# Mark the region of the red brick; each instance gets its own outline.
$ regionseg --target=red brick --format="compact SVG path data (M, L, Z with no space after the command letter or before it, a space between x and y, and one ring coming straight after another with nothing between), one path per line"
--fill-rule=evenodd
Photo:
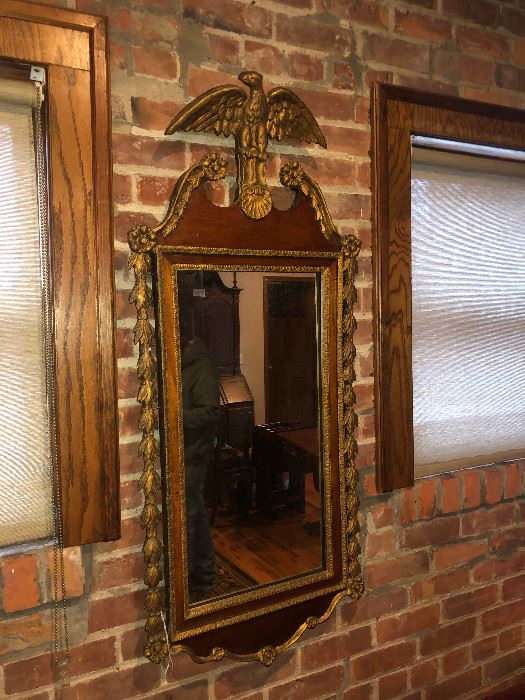
M474 662L482 660L494 655L497 650L498 640L498 636L490 636L474 642L472 645L472 658Z
M164 132L167 127L173 118L180 110L183 105L170 101L164 101L160 102L143 97L138 97L132 96L131 101L132 114L134 124L142 128L151 130Z
M121 204L129 203L131 200L131 177L127 175L122 175L114 172L113 177L113 189L112 187L114 203Z
M118 412L119 414L119 418L120 434L123 436L131 436L139 433L138 423L139 417L139 408L138 404L133 404L131 405L119 406Z
M485 679L492 681L520 670L525 664L525 648L523 649L519 649L508 654L499 657L493 661L486 663L484 667L484 671Z
M387 559L367 565L366 570L368 585L373 588L379 587L421 574L426 573L429 568L428 554L423 551L419 551L411 553L399 555L393 559Z
M85 575L80 547L69 547L63 551L63 566L65 590L66 597L69 599L81 596L84 592L84 581ZM54 570L55 555L53 550L47 550L47 557L49 582L50 600L53 595L54 585ZM59 572L61 569L60 560L59 562Z
M430 479L422 479L417 482L418 500L418 514L420 519L428 519L434 517L436 513L436 482L434 478Z
M321 22L317 22L308 17L292 16L287 16L283 14L278 14L275 19L276 35L277 40L289 45L326 52L326 47L330 45L330 51L338 55L347 55L351 49L352 39L351 31Z
M210 690L208 680L204 679L181 685L179 685L175 688L170 688L148 696L148 700L209 700L210 694ZM263 700L262 693L255 693L247 696L243 696L242 700Z
M407 690L407 671L403 670L380 678L378 683L379 693L379 700L389 700L392 698L397 697Z
M335 61L333 67L333 87L340 89L354 90L356 87L356 83L353 71L349 64Z
M525 619L525 597L501 606L495 609L487 611L481 615L482 628L484 632L488 632L493 631Z
M234 84L242 89L242 85L236 80L236 75L200 67L196 67L190 64L188 71L188 88L187 92L189 96L196 97L203 92L220 84Z
M504 473L504 498L514 498L520 495L521 491L521 487L520 483L521 477L521 472L519 466L516 464L510 464L505 466ZM525 71L523 72L524 78L522 90L525 90Z
M525 12L520 12L519 10L515 10L509 7L501 7L500 10L499 21L501 25L507 29L514 35L518 35L525 36ZM523 0L520 0L521 8L525 9L523 5Z
M411 685L412 688L417 689L432 685L436 680L438 672L438 661L435 659L431 659L426 661L421 661L410 671Z
M344 678L344 668L341 664L310 675L297 678L285 684L274 686L269 691L269 700L315 700L322 695L332 692L338 691L342 686Z
M494 63L491 61L463 54L458 52L446 50L438 50L435 55L434 64L435 75L437 78L455 82L460 82L465 81L480 85L492 85L494 81L495 69Z
M226 698L253 690L268 684L287 679L295 673L297 665L297 658L294 650L284 652L278 655L269 669L257 662L236 666L220 673L215 677L214 688L216 700L226 700Z
M445 681L439 683L426 690L428 700L443 700L443 698L455 698L475 689L481 685L481 668L475 668L455 676Z
M459 538L459 517L453 517L451 518L440 518L427 523L417 523L402 530L401 537L402 546L414 549L431 545L441 544Z
M365 384L356 383L354 386L354 390L356 397L356 409L360 411L372 408L374 397L373 388L374 390L373 384L369 383Z
M122 474L136 474L142 471L142 458L138 453L138 440L133 442L120 444L119 448L120 452L120 466Z
M359 380L363 380L368 378L373 377L374 368L373 364L374 360L372 351L362 353L358 353L356 358L357 362L356 374ZM358 295L362 296L361 293L361 289Z
M415 642L402 642L378 649L354 658L350 659L350 669L353 679L359 681L367 679L385 672L392 671L409 664L415 660L416 648Z
M133 592L124 594L120 596L113 596L91 601L88 616L88 624L89 632L94 632L106 629L110 629L117 626L131 623L144 617L144 607L145 591L141 589Z
M332 0L330 7L333 14L340 18L350 21L352 25L355 23L367 25L373 27L388 28L389 19L389 15L387 7L382 7L379 3L366 0Z
M4 558L0 561L1 573L3 581L3 596L2 607L7 613L20 611L35 607L40 603L40 594L38 582L38 562L35 554L22 554L24 555L9 556Z
M423 636L420 646L422 655L430 655L447 650L454 646L464 643L474 638L476 627L476 618L472 617L465 620L447 625L441 625L436 631L432 631Z
M142 545L144 541L144 530L137 515L133 517L125 518L121 519L121 536L119 540L113 542L101 543L97 543L96 548L97 552L103 553Z
M143 578L144 570L143 556L142 552L134 552L128 554L100 561L95 564L92 591L98 591L108 589L133 583Z
M154 166L179 170L183 170L185 166L185 143L163 139L157 139L118 133L113 133L113 158L115 163L129 165L144 165L148 167Z
M469 471L465 471L462 476L463 490L463 508L468 509L476 507L480 505L481 499L480 495L481 487L480 472L471 470Z
M266 75L281 75L285 70L284 55L280 49L267 43L256 42L249 40L245 42L246 60L247 64L253 69L262 72Z
M522 571L525 566L525 552L517 552L514 556L507 558L492 558L477 565L472 570L472 574L473 580L477 582L486 581Z
M525 66L525 39L521 38L514 38L514 49L513 54L515 62L520 65Z
M366 440L374 437L375 433L375 420L373 415L369 414L362 414L358 416L359 425L358 436L357 440Z
M155 205L160 206L165 205L169 198L176 182L175 178L170 178L154 176L145 176L137 178L137 191L140 202L147 205Z
M434 627L439 624L440 614L439 604L433 602L433 604L388 618L379 620L377 624L377 639L380 644L397 639L406 637L426 629Z
M354 101L351 95L334 92L307 90L300 88L294 90L305 103L316 117L319 121L323 118L348 122L353 118L354 110Z
M459 510L459 480L455 477L446 477L441 480L441 498L440 509L441 513L446 514L456 512Z
M496 585L491 585L454 596L443 601L443 608L444 618L455 618L476 613L476 611L489 607L496 602L498 595L498 589Z
M393 553L396 549L396 532L393 528L389 528L376 532L369 533L366 539L366 556L369 558L374 558L380 556L387 556Z
M340 608L341 621L343 625L351 625L381 617L407 607L408 603L407 591L404 587L392 588L386 593L379 595L366 595L358 601L346 602Z
M132 32L143 41L151 42L163 41L173 45L177 45L181 26L180 19L175 13L171 14L155 14L142 10L138 11L131 11Z
M468 667L470 660L470 646L466 646L455 649L443 655L442 660L443 675L447 676L458 672Z
M228 64L236 66L240 65L240 42L236 39L230 37L226 37L222 35L212 34L208 33L208 41L211 58L221 64Z
M367 521L371 518L373 522L373 528L383 528L394 524L395 516L395 509L388 503L378 503L369 507L367 514ZM370 523L369 528L370 530Z
M62 692L61 700L106 700L110 698L117 698L142 697L158 686L160 678L160 669L159 665L146 662L127 669L122 669L112 673L108 673L98 677L66 687Z
M501 60L505 60L509 58L510 54L508 39L500 34L498 34L477 27L460 25L456 27L456 42L458 47L468 52L477 53L483 56L492 56L497 59Z
M357 686L353 685L341 696L341 700L373 700L374 694L373 695L374 687L371 683L367 683Z
M490 538L490 547L492 551L502 555L513 552L521 547L525 547L525 527L519 526L505 529L500 532L496 531Z
M291 76L300 80L311 81L315 81L322 80L324 75L324 66L323 61L315 57L300 53L292 53L288 55L289 72Z
M469 582L469 576L468 569L464 568L445 572L431 577L425 577L415 582L411 591L411 601L418 602L424 599L431 599L438 595L443 595L467 587Z
M436 569L448 568L463 564L473 560L487 553L488 547L486 541L479 541L475 542L461 542L442 546L435 551L435 565Z
M525 574L521 574L511 578L503 582L502 589L502 596L503 600L508 600L525 596Z
M138 392L138 385L137 372L135 367L118 367L118 399L132 398L136 397Z
M502 497L502 476L499 467L494 467L492 468L488 468L484 470L485 488L485 502L490 505L499 502Z
M443 0L443 11L446 16L447 14L474 22L484 26L495 26L498 16L498 6L486 0Z
M22 617L16 617L10 616L0 620L0 656L22 650L48 643L51 638L52 632L52 628L49 609L31 614L26 614Z
M404 525L417 520L416 509L417 511L417 492L415 488L409 488L401 490L401 523Z
M135 73L144 74L171 80L177 80L179 76L179 60L176 52L152 47L151 45L146 47L133 47L132 53L134 69Z
M522 629L522 625L517 626L512 628L504 631L499 635L499 647L501 651L507 651L511 649L517 648L521 643L523 636Z
M364 626L346 633L312 642L301 649L301 671L309 671L322 666L327 666L335 662L346 658L350 655L354 655L371 647L372 643L371 626Z
M132 480L127 480L121 483L121 503L123 511L134 510L143 503L143 497L141 492L138 487L139 482L137 478Z
M48 653L43 655L8 664L4 668L5 677L5 687L8 694L24 692L52 683L54 675L54 663L52 654ZM115 644L115 637L108 638L86 643L80 646L74 647L70 650L68 670L69 675L74 676L109 667L116 663Z
M256 6L230 0L182 0L183 17L192 19L196 22L218 29L268 38L272 36L272 14L266 9Z
M364 57L371 61L385 64L390 67L394 66L424 73L428 73L429 67L429 46L415 43L411 43L400 39L391 39L381 35L370 35L366 38L364 52Z
M462 534L466 536L471 535L481 535L484 533L493 531L510 525L515 522L516 510L514 504L510 503L495 506L489 509L480 509L463 515L461 520Z
M135 226L141 224L152 226L156 225L158 222L152 215L139 212L120 212L115 217L114 222L116 239L127 244L127 235L130 229ZM129 291L127 293L129 296Z
M451 39L451 26L450 22L425 15L407 11L396 11L395 20L395 31L408 34L415 38L433 42L446 41Z

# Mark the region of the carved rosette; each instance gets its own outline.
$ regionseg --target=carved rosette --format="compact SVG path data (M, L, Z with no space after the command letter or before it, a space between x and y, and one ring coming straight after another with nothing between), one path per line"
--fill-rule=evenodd
M354 366L356 353L353 338L356 325L353 309L356 295L354 280L357 269L357 258L360 248L360 242L354 235L339 237L343 258L342 336L343 410L343 466L346 496L346 538L348 569L347 574L348 594L356 600L363 594L364 588L359 561L360 549L358 538L359 529L358 514L359 509L358 486L358 471L356 466L357 444L355 437L355 432L357 425L357 416L355 410L356 397L353 387L355 376Z
M330 239L338 235L337 230L334 224L322 192L318 184L309 176L305 172L297 161L292 161L284 165L280 170L280 180L283 185L295 191L299 191L309 199L314 210L316 219L319 223L322 233L325 238Z
M139 224L128 232L128 243L131 251L127 267L134 272L134 285L128 300L135 305L137 318L133 333L133 342L138 345L138 356L137 373L139 385L137 400L140 405L139 426L142 436L138 451L143 459L143 470L139 484L144 496L144 504L140 519L146 532L143 548L145 568L144 579L147 589L145 605L146 613L146 640L143 656L158 664L170 653L162 616L163 605L159 585L162 579L161 561L162 557L162 544L159 538L158 531L162 516L157 505L160 488L160 480L157 468L157 460L159 452L159 443L155 436L157 424L157 371L152 349L154 330L149 320L148 310L152 302L152 291L148 283L148 275L151 271L151 256L161 235L165 236L175 229L189 202L192 192L205 180L213 181L224 178L226 171L226 161L219 155L213 152L187 171L177 181L163 222L154 228Z

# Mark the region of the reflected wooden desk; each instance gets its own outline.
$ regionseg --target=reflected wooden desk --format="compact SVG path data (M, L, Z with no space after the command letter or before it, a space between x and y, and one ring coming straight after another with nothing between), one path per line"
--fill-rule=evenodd
M253 431L252 460L256 474L256 504L259 511L270 512L279 505L288 505L295 506L304 513L305 506L305 490L304 475L312 472L315 488L319 492L319 445L318 428L308 428L282 423L256 425ZM284 487L279 485L278 475L288 474L288 484Z

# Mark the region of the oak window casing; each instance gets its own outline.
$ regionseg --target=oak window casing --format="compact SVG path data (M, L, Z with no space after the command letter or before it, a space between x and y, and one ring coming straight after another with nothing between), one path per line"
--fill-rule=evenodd
M49 251L53 321L54 377L56 400L56 457L60 475L63 542L67 546L118 538L120 533L120 522L114 317L113 249L111 207L110 113L105 22L100 18L14 0L5 0L0 11L0 58L16 63L44 66L47 75L46 96Z
M373 159L374 235L373 239L375 342L376 479L379 491L388 491L414 484L414 445L412 399L412 301L411 278L411 137L416 135L525 151L525 113L519 110L427 93L392 85L376 84L373 91Z

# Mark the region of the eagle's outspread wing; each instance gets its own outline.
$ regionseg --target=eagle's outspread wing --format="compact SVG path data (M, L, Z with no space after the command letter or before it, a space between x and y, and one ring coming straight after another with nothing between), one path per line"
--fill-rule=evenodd
M313 114L299 97L285 87L276 87L268 92L267 97L270 110L267 122L268 137L279 141L288 136L309 143L315 142L326 149L326 141Z
M236 133L240 123L242 107L247 98L247 94L239 87L232 85L222 85L208 90L191 102L176 115L165 130L165 134L172 134L176 131L199 131L214 132L218 135L222 134L227 137Z

